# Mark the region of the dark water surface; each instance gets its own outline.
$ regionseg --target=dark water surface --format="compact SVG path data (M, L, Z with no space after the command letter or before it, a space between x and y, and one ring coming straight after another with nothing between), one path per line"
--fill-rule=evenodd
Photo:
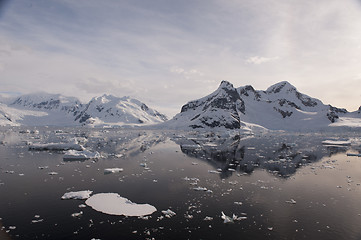
M346 153L360 153L361 136L355 133L333 134L290 134L280 133L242 136L177 132L103 129L60 129L42 128L30 133L18 128L2 128L0 139L0 239L192 239L361 239L361 157L347 156ZM158 209L147 219L103 214L88 207L79 207L86 200L61 200L62 195L68 191L91 190L95 193L116 193L136 203L149 203ZM83 143L87 150L101 152L102 158L94 160L76 161L64 161L62 151L29 151L29 143L66 142L73 138ZM322 141L327 139L350 140L351 146L322 146ZM225 224L221 218L222 211L229 216L236 215L245 219ZM173 210L177 216L163 219L161 210ZM104 168L124 168L120 173L104 174ZM211 191L195 191L196 186L206 188ZM80 217L72 217L72 213L84 212ZM214 219L205 221L206 216ZM48 175L55 171L57 175Z

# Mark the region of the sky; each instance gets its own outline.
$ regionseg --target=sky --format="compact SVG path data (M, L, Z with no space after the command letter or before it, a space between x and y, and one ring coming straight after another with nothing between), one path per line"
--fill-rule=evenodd
M0 94L15 95L42 91L77 97L85 103L95 96L110 94L120 97L129 96L136 98L170 117L179 112L182 106L189 101L200 98L213 92L223 79L229 81L236 87L250 85L259 90L265 90L271 85L281 81L288 81L301 92L319 99L325 103L355 111L361 104L361 0L208 0L76 0L0 0Z

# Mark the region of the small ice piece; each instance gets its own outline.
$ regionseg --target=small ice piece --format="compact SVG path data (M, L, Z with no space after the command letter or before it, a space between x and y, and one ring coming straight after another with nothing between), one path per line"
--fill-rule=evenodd
M81 208L85 208L87 206L85 204L81 204L77 207Z
M238 205L242 205L244 203L240 202L234 202L234 204Z
M247 219L247 217L246 216L240 217L239 217L236 215L234 213L232 217L234 221L239 221Z
M37 223L42 222L45 220L43 219L34 219L30 222L33 223Z
M123 170L123 168L107 168L105 169L104 170L104 174L117 173L124 171Z
M323 143L321 144L328 145L336 145L343 146L347 146L351 145L351 141L346 141L330 140L326 140L321 142Z
M57 175L59 173L55 172L49 172L48 175Z
M15 230L16 228L16 226L9 226L10 231L11 230Z
M221 213L222 215L221 217L224 221L224 223L234 223L234 222L233 218L230 217L224 214L223 210Z
M161 211L163 215L164 213L165 217L170 218L176 215L176 213L169 209Z
M196 162L192 162L192 165L198 165L198 163Z
M68 192L64 194L64 195L60 198L64 200L69 199L80 199L80 200L84 199L88 199L93 192L94 191L86 190L84 191Z
M66 151L63 157L64 160L84 160L94 158L100 158L100 154L97 152L91 152L87 150L80 151L74 150L69 150L67 151Z
M235 172L237 170L230 168L228 168L228 171Z
M106 214L113 215L136 216L143 216L151 214L157 210L154 206L147 204L140 204L134 203L116 193L100 193L92 196L86 200L85 204L91 207L95 210Z
M83 213L81 210L79 213L74 213L70 215L73 217L80 217Z
M140 166L143 167L147 167L147 164L145 163L140 163Z
M291 200L287 200L286 203L295 204L296 204L296 201L293 199L289 199Z
M208 189L204 187L196 187L194 188L193 189L193 190L198 191L207 191Z
M213 217L206 216L203 220L206 221L212 221L213 219Z
M274 230L273 229L273 227L268 227L267 229L270 231Z
M187 214L185 216L186 219L193 219L193 215Z
M208 170L208 174L209 173L219 174L221 172L214 170Z

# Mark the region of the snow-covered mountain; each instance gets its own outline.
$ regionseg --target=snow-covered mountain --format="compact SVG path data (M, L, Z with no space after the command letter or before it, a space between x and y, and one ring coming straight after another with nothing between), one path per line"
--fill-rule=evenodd
M135 99L128 97L118 98L111 95L105 95L93 98L83 109L80 113L76 114L75 121L78 121L80 123L99 123L103 122L103 123L115 125L124 124L151 124L163 122L167 120L167 117L155 110L151 109L145 104Z
M14 126L21 125L40 126L44 125L63 126L92 125L146 125L159 123L167 120L166 116L148 107L143 103L135 99L128 97L119 98L109 95L105 95L93 98L88 104L82 104L77 98L71 97L67 97L57 94L38 93L36 94L30 94L21 96L14 99L7 104L3 103L0 104L0 125L10 125Z
M261 129L265 128L273 130L292 130L296 131L322 129L331 126L339 126L343 122L345 126L349 126L350 119L355 122L354 126L361 126L361 111L350 113L345 109L323 104L320 100L308 96L297 91L297 89L289 83L285 81L273 85L266 90L255 90L252 86L248 85L243 87L236 88L230 83L226 81L222 81L218 89L209 95L197 100L189 102L182 107L181 112L172 119L162 125L171 128L182 128L205 129L211 128L230 129Z

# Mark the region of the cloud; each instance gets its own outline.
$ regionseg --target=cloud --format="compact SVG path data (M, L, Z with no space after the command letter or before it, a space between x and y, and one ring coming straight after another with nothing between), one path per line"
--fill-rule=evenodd
M274 57L270 58L264 57L255 56L251 57L247 59L246 60L247 63L256 64L256 65L268 62L275 61L279 59L279 57Z
M361 82L351 82L355 75L359 74L361 30L360 4L355 0L290 1L286 0L237 0L223 1L219 0L201 1L169 1L155 0L150 3L146 1L100 1L93 0L81 1L52 1L40 0L29 4L27 0L9 1L1 15L0 30L0 66L2 66L0 86L3 91L27 92L39 89L75 95L85 100L96 94L111 93L119 96L130 95L146 102L150 101L157 107L169 110L171 106L178 111L181 105L190 100L204 96L217 88L222 79L228 80L236 86L251 84L256 88L263 89L278 81L288 80L298 88L315 97L322 91L322 97L325 102L340 101L337 105L351 108L360 104L355 97L348 101L326 94L339 80L345 83L342 87L342 92L349 93L361 87Z

